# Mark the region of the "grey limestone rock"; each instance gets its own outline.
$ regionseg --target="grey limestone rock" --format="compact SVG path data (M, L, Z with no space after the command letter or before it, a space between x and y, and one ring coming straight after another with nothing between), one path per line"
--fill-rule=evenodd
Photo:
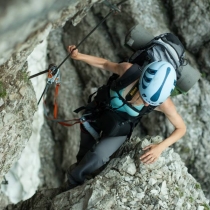
M33 116L37 109L37 100L34 88L28 78L28 64L27 59L37 45L48 39L47 64L54 62L59 63L65 58L67 45L79 43L90 31L110 10L98 0L64 0L60 1L48 0L35 2L22 0L6 2L0 9L0 55L0 157L0 180L20 157L31 136ZM210 161L209 152L209 104L209 89L209 32L209 1L205 0L185 1L128 0L121 8L121 13L110 18L93 33L79 49L82 52L106 58L113 61L118 62L130 56L132 52L124 47L124 38L129 29L135 24L140 23L154 35L170 31L178 35L184 43L190 63L203 74L202 78L187 94L178 96L173 99L188 128L187 134L173 146L174 150L179 153L191 174L200 182L206 196L210 199L209 186L209 165ZM57 196L59 192L53 189L39 191L28 203L29 207L24 208L30 209L34 201L38 208L52 205L72 205L70 198L75 201L74 209L83 207L103 209L105 205L118 209L135 208L138 204L143 209L168 208L203 209L207 201L203 195L199 185L187 172L186 168L180 160L179 156L170 149L165 151L157 164L147 167L139 163L136 149L130 153L127 145L120 158L113 159L105 170L93 180L89 180L85 186L78 187L70 193L68 192ZM64 171L74 162L79 144L79 126L67 129L46 121L47 125L42 127L40 149L41 167L48 166L40 169L40 187L57 187L64 179ZM62 67L62 84L59 96L59 117L66 119L71 119L79 116L72 114L74 109L86 103L87 96L107 80L110 74L69 59ZM147 117L142 119L140 126L136 127L135 133L142 138L145 134L168 136L174 129L161 113L152 113ZM49 99L48 108L51 115L53 99ZM0 195L2 201L2 206L6 205L5 197ZM105 180L112 180L113 188ZM117 197L118 192L125 193L121 195L122 199ZM136 190L125 184L132 183ZM167 174L159 173L159 167ZM38 118L37 123L42 124L42 120ZM53 96L53 92L49 92L49 97ZM96 198L101 201L94 204ZM144 174L147 181L142 180ZM133 143L139 148L140 144ZM39 66L39 59L35 65ZM117 170L109 168L115 166ZM185 181L190 188L186 188ZM23 156L22 159L31 159ZM171 162L165 157L170 157ZM115 175L120 180L115 180ZM153 169L153 173L147 174ZM169 172L176 170L174 174ZM116 188L114 181L118 183ZM144 144L150 142L145 140ZM177 186L173 183L175 179ZM174 200L169 196L173 195Z
M38 209L54 209L89 210L93 209L98 210L112 209L116 210L123 209L131 210L144 209L146 210L167 209L187 210L208 209L208 205L209 201L206 199L199 183L188 173L186 168L180 157L173 149L169 148L163 152L160 158L155 163L147 165L140 162L139 157L143 152L142 148L152 143L157 143L162 141L162 138L158 136L154 137L147 136L145 139L134 138L124 144L113 159L108 164L106 168L98 175L93 179L87 180L84 184L66 192L60 193L59 188L39 191L30 200L14 205L10 205L4 210L16 209L14 210L25 209L32 209L32 205L40 208Z

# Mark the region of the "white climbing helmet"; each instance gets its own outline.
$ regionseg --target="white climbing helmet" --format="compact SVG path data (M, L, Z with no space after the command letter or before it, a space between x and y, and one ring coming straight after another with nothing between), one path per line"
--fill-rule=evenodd
M139 82L139 88L140 94L143 100L147 103L154 106L157 106L164 102L170 95L176 85L176 72L173 66L169 63L165 61L155 61L145 66L142 72Z

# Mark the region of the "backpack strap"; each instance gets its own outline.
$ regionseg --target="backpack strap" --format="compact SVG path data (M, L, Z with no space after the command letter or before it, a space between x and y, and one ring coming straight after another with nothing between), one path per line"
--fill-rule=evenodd
M118 91L126 87L136 80L140 77L142 72L142 68L137 64L133 64L121 77L119 77L115 80L114 80L110 86L111 89L115 91Z
M141 117L148 114L154 110L157 106L156 106L148 105L150 106L145 106L141 109L143 110L140 110L140 114L139 114L138 118L142 118Z

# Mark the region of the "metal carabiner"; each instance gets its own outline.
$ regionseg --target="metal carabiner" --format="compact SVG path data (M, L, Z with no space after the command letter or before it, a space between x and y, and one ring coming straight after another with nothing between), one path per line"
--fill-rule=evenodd
M56 67L58 66L53 65L51 66L50 67L48 72L48 76L47 83L50 84L54 83L59 76L60 78L60 70Z

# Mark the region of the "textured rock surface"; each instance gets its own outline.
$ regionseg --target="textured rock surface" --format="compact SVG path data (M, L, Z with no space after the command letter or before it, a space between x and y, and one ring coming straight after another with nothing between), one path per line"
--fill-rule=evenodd
M173 23L176 27L178 31L178 32L184 39L187 49L192 52L198 52L201 47L202 49L204 44L210 41L210 15L209 11L210 7L210 3L209 0L195 1L188 1L190 0L184 1L179 0L177 1L169 1L169 3L172 8Z
M93 209L97 210L102 209L112 209L116 210L123 209L152 209L180 209L178 210L208 209L208 201L205 197L198 182L187 172L187 169L181 160L180 156L171 149L164 151L156 163L148 165L142 164L139 160L139 156L143 153L142 148L152 143L157 143L161 141L161 137L156 137L150 138L149 136L142 141L138 138L133 138L131 142L126 142L121 148L115 158L112 159L104 170L97 176L93 179L86 181L83 185L69 191L59 194L59 189L49 190L37 192L31 200L14 205L10 205L4 210L16 209L14 210L25 209L31 209L31 206L41 209L73 209L71 210Z
M210 63L209 59L210 51L210 43L205 44L201 49L200 52L200 56L198 60L198 63L200 67L202 72L203 72L203 77L208 79L209 82L210 80L210 74L209 76L210 68Z
M40 168L40 156L39 151L40 135L40 131L42 127L44 119L43 112L43 107L39 105L37 112L34 114L32 128L32 134L27 144L22 153L20 158L12 167L9 172L5 176L8 181L8 184L2 186L2 191L10 197L11 202L16 203L21 200L25 200L31 197L35 192L40 182L38 175ZM36 47L27 59L28 65L28 70L31 74L35 74L37 71L41 71L46 68L46 55L47 43L48 42L44 41ZM36 92L36 96L37 100L40 97L45 86L45 82L46 74L36 78L32 80L32 84Z
M4 193L0 192L0 209L4 209L7 205L11 203L9 200L9 199Z
M0 71L1 75L0 86L0 179L20 156L31 135L33 116L37 108L37 101L31 82L27 80L27 59L33 50L41 41L48 39L47 63L60 63L66 55L66 46L70 44L78 44L90 31L109 11L105 6L98 4L89 12L89 8L98 0L73 1L57 1L49 0L36 2L36 7L31 0L26 2L22 0L17 2L5 3L5 10L0 16L0 50L1 54L0 63ZM100 56L118 62L131 55L130 51L123 46L125 34L135 23L140 23L154 35L170 31L178 34L191 54L187 54L191 64L205 75L186 95L179 96L173 99L179 112L183 116L188 128L187 135L174 145L175 151L179 153L191 173L201 184L207 197L210 198L209 181L210 170L209 139L210 132L208 124L210 118L209 105L210 101L209 72L210 67L209 54L209 1L161 1L151 0L145 1L129 0L122 7L122 13L110 18L90 37L79 48L82 52ZM40 176L40 187L57 187L64 179L64 172L75 160L75 155L78 149L79 135L79 130L78 126L71 128L64 128L54 123L46 122L47 124L42 128L40 150L41 165ZM77 107L84 104L89 93L106 81L110 73L94 69L77 61L73 62L69 59L62 67L62 84L59 96L59 118L71 119L77 116L71 113ZM142 136L146 133L153 135L162 135L166 137L174 129L161 113L153 113L143 119L140 126L136 128L135 133ZM43 191L43 194L53 197L58 193L52 189L47 192ZM53 91L49 96L49 113L52 113L52 106ZM50 199L43 197L44 203L39 206L49 205ZM181 200L190 208L190 204L186 201L188 194ZM2 206L6 205L5 197L0 195L1 200L5 201ZM38 197L33 197L38 200L42 197L42 193ZM95 187L92 183L90 191ZM87 16L81 21L87 12ZM166 201L163 205L169 205ZM176 204L176 198L173 203Z
M32 132L32 127L33 115L37 108L37 102L34 90L30 81L28 81L27 66L27 58L38 44L47 38L50 31L58 27L63 26L65 22L69 19L75 22L79 21L96 1L61 1L57 2L53 1L40 1L33 5L33 1L29 1L11 2L11 4L5 4L5 9L1 16L0 50L1 54L0 69L1 76L0 83L0 105L1 103L0 112L0 131L1 129L0 139L1 143L0 154L1 161L0 166L0 180L2 180L2 176L7 172L11 166L19 157L30 137Z
M7 61L12 54L29 48L32 43L36 44L40 41L44 40L48 34L49 30L45 30L59 27L64 25L67 20L72 20L75 24L84 17L86 13L93 4L101 1L97 0L84 0L86 1L64 0L59 1L51 0L47 0L45 1L39 0L35 3L31 0L27 1L23 0L17 2L15 1L8 3L3 4L1 8L4 8L4 10L1 14L1 20L2 20L0 25L1 29L0 54L1 52L0 65ZM13 38L15 32L15 39Z

